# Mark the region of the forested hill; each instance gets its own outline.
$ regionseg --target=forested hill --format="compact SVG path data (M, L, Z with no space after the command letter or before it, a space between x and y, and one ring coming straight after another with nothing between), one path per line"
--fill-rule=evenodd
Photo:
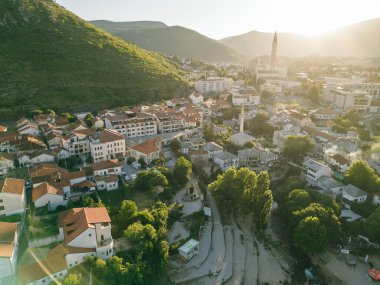
M176 66L168 60L160 55L145 50L133 44L128 43L93 26L50 0L0 0L0 116L16 114L23 110L47 107L62 110L79 110L101 108L127 104L133 104L147 100L156 100L186 93L189 87L187 83L183 81Z

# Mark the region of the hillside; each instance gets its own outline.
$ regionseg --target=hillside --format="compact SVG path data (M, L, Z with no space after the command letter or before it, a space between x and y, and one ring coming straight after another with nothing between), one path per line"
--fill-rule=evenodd
M310 37L289 33L278 33L278 55L295 57L313 55L347 57L351 56L360 57L380 57L380 38L377 36L380 35L380 18L362 22L348 26L318 37ZM273 33L265 33L253 31L248 33L223 39L220 42L235 50L246 57L251 58L262 55L267 55L270 53Z
M0 111L2 116L41 107L50 107L55 109L76 111L87 109L96 109L124 104L133 104L147 100L155 100L180 94L188 90L188 85L182 80L177 68L165 58L157 54L144 50L133 44L128 43L103 31L88 23L56 4L51 0L0 0Z
M116 33L124 30L139 29L163 28L168 27L167 25L161 22L155 21L142 21L120 22L115 22L104 20L93 20L95 21L90 21L90 23L111 33Z
M209 61L227 61L232 62L242 60L242 57L238 55L232 50L224 45L197 32L180 26L170 26L159 27L158 22L153 22L155 27L147 28L146 22L129 22L124 22L92 21L92 23L121 38L134 43L146 49L163 53L167 55L176 55L187 58L194 58Z

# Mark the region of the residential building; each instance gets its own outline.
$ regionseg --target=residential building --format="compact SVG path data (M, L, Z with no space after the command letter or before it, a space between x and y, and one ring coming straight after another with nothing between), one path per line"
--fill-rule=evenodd
M14 163L16 156L15 154L11 153L0 153L0 176L5 175L7 174L9 169L13 169L15 167Z
M111 174L107 176L95 176L96 186L98 190L105 190L109 191L118 189L119 185L119 180L117 175Z
M212 158L215 154L223 152L223 147L214 142L208 142L201 148L206 151L207 151L209 158Z
M122 173L122 166L120 162L116 159L111 159L113 160L107 160L96 163L95 162L92 166L94 176L107 176L112 174L117 175L121 175Z
M214 154L213 160L215 164L217 164L220 168L223 171L227 170L230 167L239 167L239 160L238 156L226 151L223 152Z
M36 151L29 153L20 153L18 157L19 165L22 166L27 166L32 164L54 162L55 158L54 154L50 151L44 150L36 150Z
M232 103L234 106L249 105L259 105L260 103L260 96L259 94L253 86L248 86L242 85L244 86L235 86L231 88L232 98Z
M120 115L109 116L105 117L105 125L107 129L113 130L118 132L126 137L136 137L157 134L157 121L155 116L150 114L139 112L137 113L133 112L129 112L124 114Z
M306 159L303 164L304 170L304 174L305 174L309 184L314 184L320 177L325 176L331 177L331 169L327 166L321 162L311 159Z
M120 158L124 157L126 152L125 139L123 135L114 130L107 129L102 131L97 135L93 137L90 143L91 155L94 161L95 162L99 162L105 160L116 158Z
M161 146L160 142L161 142L159 138L155 138L153 139L149 139L143 142L132 147L131 148L131 156L137 160L141 158L148 164L152 162L154 160L159 158L160 156Z
M368 194L368 193L353 185L349 184L343 187L342 188L342 192L343 194L341 202L345 205L346 208L350 208L351 203L363 203L367 200Z
M62 138L62 147L69 152L70 156L78 156L83 155L85 156L89 154L91 150L90 149L90 136L94 134L92 130L86 128L84 129L75 130L68 135Z
M90 255L90 253L95 253L96 257L103 259L109 259L113 254L113 241L111 233L111 220L105 207L100 207L96 208L76 208L63 212L59 213L58 218L59 233L63 238L63 245L66 247L82 248L88 250L84 250L84 254L75 256L66 257L68 268L70 268L87 260L83 257Z
M0 182L0 215L10 215L23 213L25 210L25 205L26 201L25 194L25 181L22 179L6 178Z
M65 199L64 191L61 189L55 187L46 182L40 184L32 189L32 201L34 204L35 208L39 208L47 206L49 211L53 211L59 206L66 206L67 202Z
M288 113L288 117L293 125L294 125L301 128L303 127L312 125L312 122L310 118L306 116L306 115L294 110L289 110Z
M238 153L239 163L242 167L242 165L248 166L261 165L267 165L272 162L277 160L279 156L265 149L256 147L252 147L254 148L239 150Z
M229 78L213 77L209 77L205 80L199 80L196 85L196 90L202 94L213 93L221 93L227 91L229 91L233 85L233 79ZM196 104L198 103L193 103Z
M317 120L333 120L337 117L338 113L328 108L319 108L321 109L317 109L310 112L309 114L310 118L312 116Z
M156 113L155 115L158 121L158 131L160 134L177 132L180 131L181 127L181 121L175 114L167 113Z
M0 222L0 280L0 284L15 284L16 276L16 268L18 253L19 229L18 225L16 223Z
M315 185L319 187L322 189L323 193L324 194L330 196L335 197L340 194L342 194L342 188L344 185L343 183L339 182L328 176L322 176L317 179L317 184Z

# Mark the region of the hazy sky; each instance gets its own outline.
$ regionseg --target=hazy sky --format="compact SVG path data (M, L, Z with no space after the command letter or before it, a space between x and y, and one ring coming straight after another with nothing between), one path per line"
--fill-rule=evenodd
M374 0L239 0L55 0L60 4L86 20L104 19L115 21L128 21L149 20L162 21L169 25L178 25L193 29L212 38L218 39L247 32L253 30L272 32L276 30L280 32L293 32L311 35L321 34L346 25L372 18L380 17L380 0Z

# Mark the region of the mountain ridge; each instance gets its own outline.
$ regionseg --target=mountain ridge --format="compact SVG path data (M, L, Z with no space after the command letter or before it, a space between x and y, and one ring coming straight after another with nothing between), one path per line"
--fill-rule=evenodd
M235 62L245 60L234 51L215 40L207 37L193 30L180 26L167 26L161 27L147 28L144 25L138 26L137 22L131 22L136 24L134 29L132 29L127 27L123 29L116 29L120 27L120 23L132 23L130 22L114 22L102 20L90 21L90 22L99 27L129 42L132 42L146 49L166 54L166 55L171 56L176 55L181 57L192 58L209 61L226 61Z
M375 36L380 34L380 17L348 25L325 34L313 37L295 33L278 33L278 56L286 56L295 57L313 55L328 56L351 57L373 57L380 56L380 40ZM274 33L270 33L255 31L251 31L240 35L232 36L219 40L225 45L235 50L246 57L251 58L270 53Z

